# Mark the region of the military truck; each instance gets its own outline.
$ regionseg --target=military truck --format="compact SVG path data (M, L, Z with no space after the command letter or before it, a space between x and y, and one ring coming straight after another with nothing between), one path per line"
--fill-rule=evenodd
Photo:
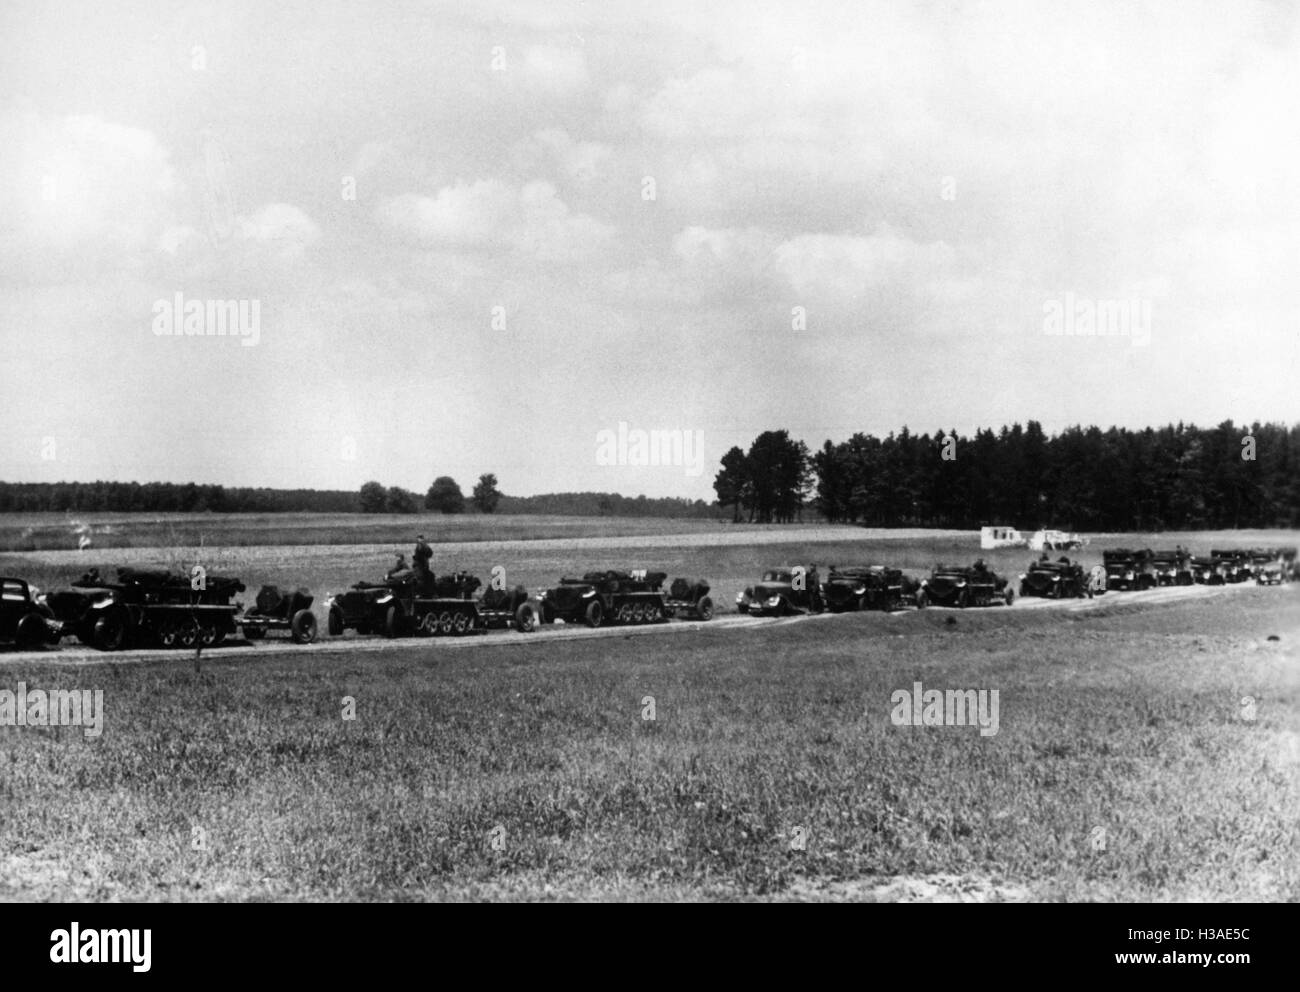
M981 560L971 567L950 566L942 564L936 565L928 578L921 580L920 587L916 594L918 607L943 606L960 608L989 606L999 602L1009 606L1014 602L1015 592L1007 580L986 567Z
M582 623L590 627L598 627L604 624L644 624L665 621L672 613L662 588L667 573L643 570L604 570L584 573L581 578L562 577L557 585L540 590L537 597L540 623L547 624L560 620L568 624ZM708 604L711 617L712 600Z
M827 608L833 612L872 610L893 611L908 602L914 602L919 583L906 575L899 569L881 565L832 566L821 591Z
M40 600L30 585L24 579L13 577L0 577L0 642L12 644L20 649L27 650L58 643L59 638L59 625L50 608Z
M824 609L819 580L815 569L810 566L784 566L766 570L761 580L736 595L737 611L754 616L782 616L790 614L817 613Z
M1231 584L1250 581L1253 577L1249 552L1244 549L1211 549L1210 557L1221 564L1223 570L1225 582Z
M1093 598L1093 589L1089 575L1080 564L1071 562L1068 558L1055 561L1038 560L1031 562L1026 571L1019 576L1020 584L1019 594L1023 597L1064 598Z
M1106 572L1106 584L1108 590L1130 591L1151 589L1157 585L1157 579L1152 559L1152 552L1147 549L1136 550L1124 548L1103 551L1103 561Z
M1195 582L1191 562L1191 555L1182 549L1154 551L1151 555L1151 563L1157 586L1176 586L1191 585Z
M1195 584L1222 585L1226 582L1226 568L1222 560L1201 556L1195 556L1190 559L1189 565Z
M238 578L207 574L198 568L189 576L166 570L152 570L118 567L116 583L104 582L93 569L69 587L52 591L45 601L59 622L61 634L74 634L81 642L109 652L136 645L155 644L167 647L219 646L236 628L236 617L240 606L231 599L245 588Z

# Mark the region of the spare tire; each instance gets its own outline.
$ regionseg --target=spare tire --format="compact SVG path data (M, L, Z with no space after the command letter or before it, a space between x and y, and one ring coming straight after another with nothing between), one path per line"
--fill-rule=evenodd
M529 633L535 631L537 623L537 611L531 602L524 602L519 605L515 612L515 626L520 632Z

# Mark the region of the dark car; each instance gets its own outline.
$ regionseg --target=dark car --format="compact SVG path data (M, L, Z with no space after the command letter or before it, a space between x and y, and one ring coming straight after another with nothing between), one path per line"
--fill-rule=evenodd
M821 612L824 606L815 569L804 566L788 566L767 570L760 581L739 593L736 600L738 611L757 616L783 616L789 614Z
M584 573L581 578L561 578L559 584L542 590L538 594L540 622L548 624L561 620L570 624L583 623L592 628L614 623L627 624L657 623L667 619L672 613L662 587L668 573L640 570L629 571L605 570Z
M201 579L166 570L147 570L124 567L117 569L117 582L105 582L93 571L69 587L53 591L45 599L65 634L75 634L82 642L106 651L140 644L157 644L166 647L218 646L235 630L239 607L232 597L246 588L238 578L206 574Z
M833 612L857 611L869 609L891 611L900 608L905 602L914 601L919 582L905 575L900 569L880 565L832 567L821 591L827 608Z
M1067 559L1052 561L1037 560L1031 563L1025 573L1020 574L1020 596L1025 597L1064 598L1092 598L1093 590L1089 575L1080 564L1071 562Z
M929 577L921 581L917 596L917 604L922 608L933 605L963 608L971 606L988 606L1000 602L1009 606L1014 602L1015 594L1007 579L996 574L979 561L973 567L936 566Z
M55 643L59 640L58 625L51 610L36 599L29 584L23 579L3 576L0 580L0 642L11 643L22 649L30 649Z

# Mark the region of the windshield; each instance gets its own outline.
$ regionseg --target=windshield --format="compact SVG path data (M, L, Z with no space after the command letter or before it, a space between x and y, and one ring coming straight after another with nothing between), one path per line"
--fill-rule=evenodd
M789 571L781 570L770 570L763 575L763 582L792 582L792 576Z

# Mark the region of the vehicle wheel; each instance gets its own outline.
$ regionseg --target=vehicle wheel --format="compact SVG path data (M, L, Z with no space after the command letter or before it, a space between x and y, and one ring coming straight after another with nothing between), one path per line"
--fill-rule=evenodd
M244 638L251 641L264 639L267 632L265 628L258 626L243 626L243 634Z
M453 632L454 622L451 612L448 610L444 610L438 616L437 627L439 635L448 636Z
M216 628L208 625L203 625L198 627L198 641L205 647L209 647L213 646L216 640L217 634Z
M619 622L623 624L630 624L633 620L633 606L628 603L624 603L619 607L616 615Z
M598 599L594 599L587 607L584 616L584 620L587 626L594 628L600 626L604 616L604 610L602 602Z
M291 619L291 635L293 642L301 644L309 644L315 640L317 633L317 619L309 609L304 609L296 612Z
M1010 606L1014 603L1016 596L1015 592L1012 588L1008 587L1005 592L1005 605Z
M956 601L956 606L960 609L966 609L970 601L968 589L963 589L959 594Z
M709 596L703 596L697 605L697 609L700 619L704 621L708 621L712 619L714 614L713 602Z
M470 629L472 621L470 615L461 611L457 611L453 617L453 631L455 635L461 636L467 633Z
M923 589L916 593L916 602L918 609L924 609L928 607L930 603L929 594Z
M526 602L519 605L515 613L515 626L520 632L530 633L535 631L537 623L536 612L532 604Z
M331 608L328 615L327 624L327 629L330 636L341 636L344 632L344 619L341 611L336 608Z
M113 651L118 650L125 646L127 635L126 619L118 611L114 610L96 619L93 628L93 639L96 647L105 651Z
M389 606L386 612L384 630L385 636L392 638L398 637L402 631L402 626L403 616L401 608L395 604Z
M647 618L645 605L639 602L632 605L632 616L634 624L641 624L645 622Z
M229 631L223 629L214 631L212 645L214 647L219 647L226 641Z
M200 639L200 631L197 623L190 623L180 625L177 637L177 643L182 647L187 649L192 648L198 644Z
M48 629L42 617L37 613L28 613L20 618L15 629L15 642L19 648L27 650L33 649L46 643L48 639Z

